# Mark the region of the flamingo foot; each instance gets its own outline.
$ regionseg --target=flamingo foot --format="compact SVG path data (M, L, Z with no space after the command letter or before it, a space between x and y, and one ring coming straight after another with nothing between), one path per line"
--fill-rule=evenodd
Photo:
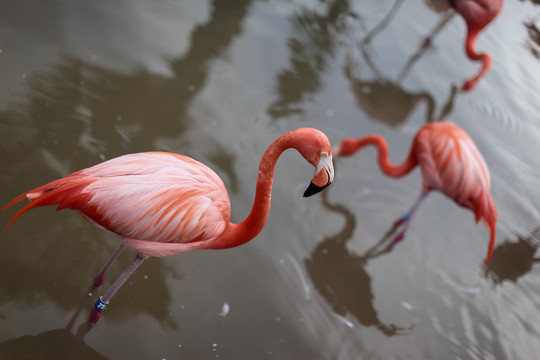
M105 281L105 273L104 273L97 274L92 283L92 287L95 289L99 288Z

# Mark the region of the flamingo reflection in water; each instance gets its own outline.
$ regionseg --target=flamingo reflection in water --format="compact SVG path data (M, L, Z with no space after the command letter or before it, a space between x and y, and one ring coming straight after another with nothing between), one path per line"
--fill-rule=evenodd
M1 359L80 359L105 360L109 359L87 344L80 338L75 336L66 329L55 329L46 331L32 335L24 335L19 337L6 340L0 344Z
M540 30L537 25L537 23L540 18L540 14L539 14L523 23L525 27L528 34L528 38L526 41L525 46L534 57L538 60L540 60Z
M91 305L92 300L87 293L79 300L79 303L65 327L56 329L48 330L36 334L20 336L8 339L0 343L0 359L52 359L107 360L108 358L86 343L84 339L90 328L85 310Z
M455 13L458 13L465 21L467 28L467 33L465 41L465 53L470 60L483 62L480 70L476 75L465 80L460 87L461 90L467 91L475 88L479 80L486 75L491 67L492 59L490 55L486 53L478 53L475 48L477 39L482 30L487 26L495 19L502 9L503 4L503 0L428 0L426 2L429 8L439 13L443 13L440 20L427 37L423 40L421 45L411 59L417 60L432 44L436 35L452 18ZM383 21L389 21L387 18L393 17L403 2L403 0L396 0L389 14ZM374 30L379 31L378 26Z
M534 264L540 263L540 257L535 257L537 249L540 245L540 228L537 228L527 237L518 236L518 242L508 240L499 245L494 249L492 259L488 267L484 269L485 276L490 279L496 284L501 284L505 281L517 282L518 279L532 270Z
M377 244L362 255L353 254L346 246L352 237L356 224L355 216L343 205L329 203L327 197L329 192L324 192L321 197L323 206L329 210L344 217L345 224L340 232L321 241L311 253L310 257L305 260L306 269L316 289L338 316L343 319L349 312L355 317L361 325L368 327L373 326L387 336L408 335L414 326L402 327L391 323L387 324L381 321L374 305L374 297L371 282L371 277L366 269L368 261L389 252L389 248L379 250L380 244L385 241L392 233L387 233Z
M447 98L438 115L434 114L437 107L433 97L428 91L415 91L407 90L402 84L414 65L426 52L428 48L421 47L406 61L395 80L390 79L379 70L372 56L372 43L377 35L387 27L396 14L401 4L398 0L378 24L366 34L364 38L347 49L343 69L343 73L349 82L349 86L358 106L369 118L383 123L392 127L400 126L417 106L425 102L426 107L425 123L445 119L452 111L457 88L452 85ZM365 75L361 75L362 67L365 63L365 69L370 71L374 75L370 78ZM361 56L362 62L355 55L358 51ZM392 106L388 106L391 102Z
M439 31L452 17L456 12L464 19L467 29L467 33L465 41L465 52L468 58L474 61L481 61L482 65L481 69L475 76L471 77L463 82L461 89L465 91L471 90L476 87L479 80L486 75L491 67L492 59L490 55L486 53L478 53L475 47L478 36L483 30L487 26L495 19L502 9L503 4L503 0L449 0L448 2L452 8L444 14L439 23L423 43L423 48L432 44L435 33ZM440 2L439 0L431 1L432 2Z

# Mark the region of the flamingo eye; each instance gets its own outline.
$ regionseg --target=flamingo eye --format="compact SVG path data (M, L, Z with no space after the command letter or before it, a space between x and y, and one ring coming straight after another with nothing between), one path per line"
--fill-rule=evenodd
M320 157L323 158L327 158L328 156L328 152L321 152Z

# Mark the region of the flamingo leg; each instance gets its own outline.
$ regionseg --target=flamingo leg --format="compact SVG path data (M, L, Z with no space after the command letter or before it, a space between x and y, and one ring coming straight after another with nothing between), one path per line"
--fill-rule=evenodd
M116 280L103 296L97 301L92 309L91 309L88 322L91 324L96 324L99 319L101 315L102 310L107 306L111 299L127 280L144 261L145 259L138 255L137 255L128 267L124 271Z
M401 83L409 72L415 63L432 47L435 37L448 21L450 21L452 17L455 12L454 10L449 10L443 15L442 15L441 19L430 33L426 37L416 51L408 60L400 72L397 78L397 82Z
M99 273L96 275L92 283L92 287L93 289L97 289L99 287L104 283L105 279L105 275L107 271L111 265L118 256L124 247L124 245L120 244L114 252L110 258Z
M441 16L441 19L422 42L421 48L427 48L431 47L434 41L435 37L438 33L446 24L446 23L450 21L455 13L456 12L452 9L451 9Z
M392 241L392 244L396 244L403 239L410 223L410 221L416 211L418 207L425 198L429 192L423 190L416 201L407 213L403 215L394 222L394 229L402 225L403 225L402 230L396 235Z

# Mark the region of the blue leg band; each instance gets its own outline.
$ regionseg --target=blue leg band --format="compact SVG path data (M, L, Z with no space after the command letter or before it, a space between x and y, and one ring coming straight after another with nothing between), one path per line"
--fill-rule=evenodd
M101 297L100 297L94 305L94 306L97 310L101 311L106 308L106 307L108 304L108 302L104 302Z

